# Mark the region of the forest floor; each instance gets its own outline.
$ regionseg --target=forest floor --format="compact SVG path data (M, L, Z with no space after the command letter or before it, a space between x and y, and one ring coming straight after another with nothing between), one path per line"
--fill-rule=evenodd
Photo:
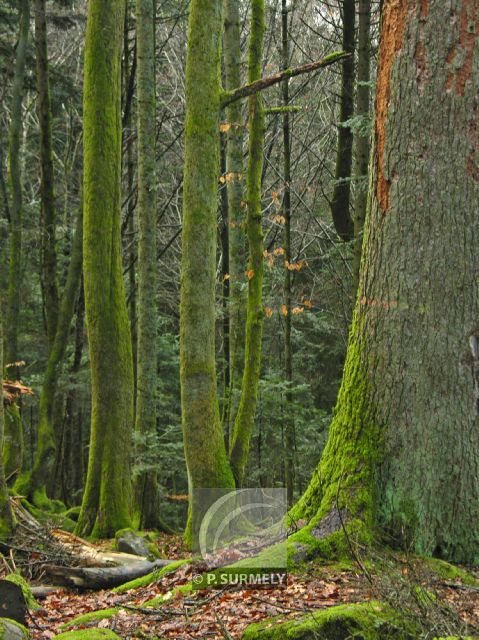
M190 583L197 570L194 564L185 564L153 583L120 594L110 590L82 592L65 589L51 594L40 601L41 609L32 613L30 630L34 639L51 638L65 630L64 625L77 616L97 611L111 610L72 626L68 630L96 627L114 630L121 638L158 638L184 640L195 638L206 638L214 640L238 640L248 625L275 616L285 620L344 603L355 603L376 600L385 600L408 615L430 617L436 625L439 616L442 628L465 632L479 638L479 585L469 584L458 576L439 576L435 571L418 571L418 561L396 556L392 575L390 558L367 568L361 563L327 565L315 562L305 564L302 571L289 573L286 587L274 589L269 588L243 589L233 586L221 589L180 592L177 588ZM162 536L157 543L162 554L173 560L188 557L180 538L173 536ZM162 602L156 606L146 605L150 600L163 596Z

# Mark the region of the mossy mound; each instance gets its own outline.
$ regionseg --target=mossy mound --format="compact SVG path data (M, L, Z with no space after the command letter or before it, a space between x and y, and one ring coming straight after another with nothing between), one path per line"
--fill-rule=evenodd
M0 640L29 640L30 636L29 632L25 627L13 620L6 618L0 618Z
M25 579L20 575L16 573L12 573L5 577L5 580L9 581L18 585L22 590L26 605L27 605L28 609L35 611L41 609L41 607L37 602L34 597Z
M77 522L80 514L81 508L81 506L75 506L70 508L66 511L64 515L65 517L70 519L73 521Z
M191 559L181 559L166 566L157 571L155 571L144 576L138 578L112 589L112 593L124 593L130 590L140 588L159 581L162 577L175 571L184 564L191 562Z
M120 637L111 630L94 628L96 629L88 629L77 631L72 631L60 634L54 637L63 640L119 640Z
M358 604L340 605L321 611L312 613L306 617L285 622L275 622L274 618L248 626L241 640L318 640L348 640L352 638L356 640L412 640L417 637L417 630L408 623L401 620L397 613L376 602Z
M153 608L158 607L175 598L178 594L182 594L184 596L188 595L192 592L193 588L192 582L187 584L179 586L170 591L165 594L152 599L144 603L142 606L146 608Z
M425 558L424 560L428 567L440 577L446 580L454 581L458 579L465 585L474 586L479 586L479 580L473 575L464 569L437 558Z
M62 630L66 630L76 626L80 626L87 625L92 622L98 622L105 619L110 619L119 612L119 608L110 608L107 609L95 611L85 614L80 615L63 624L61 627Z

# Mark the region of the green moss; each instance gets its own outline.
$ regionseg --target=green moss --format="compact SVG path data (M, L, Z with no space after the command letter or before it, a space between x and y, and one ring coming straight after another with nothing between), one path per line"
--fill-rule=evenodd
M117 593L123 593L135 589L146 586L155 582L159 582L163 576L175 572L180 567L192 561L189 559L183 559L172 563L156 571L131 581L112 589L112 592Z
M192 583L187 583L187 584L176 587L174 589L167 593L148 601L141 606L145 607L152 608L160 606L173 599L174 599L177 594L188 595L193 591Z
M21 587L27 606L30 610L37 610L42 608L37 602L34 597L26 580L20 575L16 573L12 573L5 577L5 580L9 581L16 584Z
M32 504L27 500L23 498L22 504L39 522L53 524L57 527L70 532L74 531L76 524L74 521L67 517L65 513L56 513L52 511L45 511ZM55 508L55 502L62 504L57 501L49 501L52 508Z
M15 404L5 406L4 417L3 463L6 477L9 478L9 485L18 477L22 467L24 446L23 427L22 421L18 406Z
M319 637L323 640L349 640L353 638L357 640L412 640L417 637L416 629L402 620L397 613L375 602L361 604L341 605L311 614L306 617L276 624L274 618L248 626L241 640L315 640Z
M479 580L470 573L464 569L437 558L425 558L424 561L437 575L446 580L455 580L459 579L464 584L472 586L479 586Z
M71 520L76 522L78 519L81 510L81 506L74 506L67 510L64 515Z
M0 640L4 640L5 635L9 640L28 640L30 637L28 630L22 625L13 620L6 618L0 618Z
M54 637L61 640L118 640L120 637L112 631L107 629L85 629L85 630L66 632Z
M357 540L366 545L371 544L374 532L376 491L375 472L383 454L382 440L375 419L375 411L369 399L369 392L362 343L361 323L356 309L352 325L343 379L326 447L308 488L300 500L289 512L293 523L307 518L308 525L292 536L291 541L306 545L311 556L313 552L324 557L333 558L348 555L348 542L343 529L344 524L352 542Z
M119 608L110 608L108 609L100 610L81 615L74 618L61 626L61 629L69 629L76 626L88 625L89 623L111 618L119 612Z

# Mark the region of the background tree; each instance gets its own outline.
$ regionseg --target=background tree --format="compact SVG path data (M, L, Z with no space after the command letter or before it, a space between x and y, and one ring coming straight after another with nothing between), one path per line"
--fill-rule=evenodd
M247 270L248 287L244 366L240 401L235 422L230 455L232 470L238 485L242 486L248 456L250 440L254 424L261 362L263 321L264 315L262 292L263 280L263 264L262 201L262 179L264 144L264 114L261 93L255 93L248 98L249 128L248 159L246 194L247 202L247 214L246 225L249 249L248 272ZM265 25L264 18L264 0L254 0L251 7L251 28L248 63L248 82L251 83L262 78L262 60Z
M391 1L384 4L377 86L373 175L359 291L342 385L327 445L309 489L293 511L293 516L311 518L310 524L326 534L338 529L342 520L353 531L358 526L369 532L379 524L393 539L421 553L474 564L479 556L474 527L478 517L479 482L474 468L479 444L476 426L478 418L477 391L479 290L474 272L478 256L472 233L457 232L475 228L477 211L469 204L478 201L477 105L479 32L466 26L478 23L478 7L462 1L455 10L457 20L450 20L450 8L438 3L421 3L411 11L408 3Z
M194 489L211 487L226 488L235 486L228 462L220 421L216 385L215 344L215 284L217 188L219 172L220 52L222 29L222 0L192 0L190 8L186 65L186 110L181 283L180 324L180 370L184 443L190 493L193 497L190 526L194 532L198 529L203 515L201 501L195 502Z
M131 480L130 475L131 435L133 423L133 372L131 339L122 273L120 230L121 191L121 57L123 42L124 0L92 0L89 4L85 48L84 104L84 230L83 261L85 300L91 368L92 402L90 448L88 471L78 526L78 533L106 537L131 524Z

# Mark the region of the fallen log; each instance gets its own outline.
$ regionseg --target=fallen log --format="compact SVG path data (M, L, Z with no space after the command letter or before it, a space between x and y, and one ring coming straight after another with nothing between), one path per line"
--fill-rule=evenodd
M54 579L56 583L66 586L81 589L97 590L115 587L127 582L135 579L171 564L171 560L156 560L151 562L146 560L142 560L136 562L113 567L70 567L50 565L45 565L43 568L47 576Z

